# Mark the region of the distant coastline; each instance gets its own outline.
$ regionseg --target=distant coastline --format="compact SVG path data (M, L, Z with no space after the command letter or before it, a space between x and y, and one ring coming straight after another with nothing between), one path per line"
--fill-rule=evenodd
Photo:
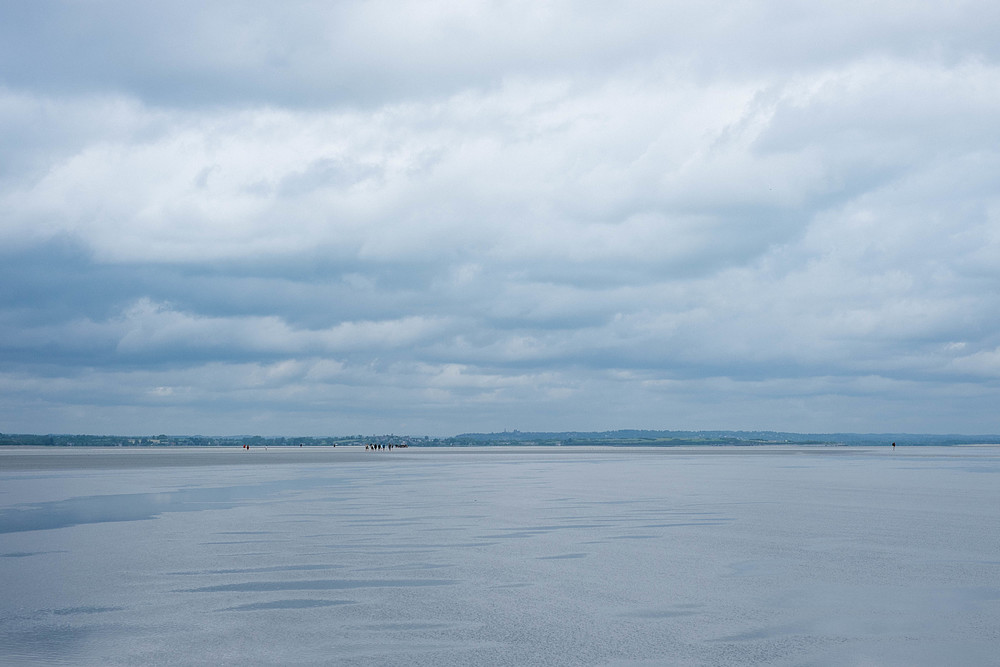
M868 446L889 445L894 442L901 446L942 446L988 444L1000 444L1000 435L928 434L885 433L879 434L837 433L799 433L768 431L725 431L620 430L597 432L524 432L516 430L497 433L468 433L442 438L406 435L356 435L313 437L297 437L246 435L221 436L181 435L146 435L142 436L57 434L0 434L0 446L111 447L207 447L234 446L288 447L343 446L374 444L391 444L418 447L545 446L667 447L714 446L804 445L819 446Z

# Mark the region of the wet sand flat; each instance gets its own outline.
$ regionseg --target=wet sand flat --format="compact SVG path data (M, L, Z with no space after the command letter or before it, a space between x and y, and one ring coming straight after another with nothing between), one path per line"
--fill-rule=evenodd
M0 447L0 470L83 470L172 467L249 465L320 464L366 460L371 458L364 455L379 453L365 451L363 447L262 447L246 450L238 447L120 447Z
M380 460L379 457L431 459L438 457L485 457L490 460L529 458L558 458L586 456L593 457L624 455L636 457L691 456L785 456L793 452L797 455L825 456L870 454L885 455L888 449L883 447L773 446L757 446L612 447L556 447L550 446L429 448L415 447L373 451L360 446L324 447L252 447L249 451L239 447L0 447L0 470L90 470L135 468L310 464L320 465ZM942 454L943 448L910 448L907 455L924 457ZM898 456L904 456L901 447Z
M874 448L765 446L761 447L597 448L556 447L426 448L375 451L353 448L192 449L0 450L0 664L90 664L599 665L891 665L996 664L1000 637L1000 447Z

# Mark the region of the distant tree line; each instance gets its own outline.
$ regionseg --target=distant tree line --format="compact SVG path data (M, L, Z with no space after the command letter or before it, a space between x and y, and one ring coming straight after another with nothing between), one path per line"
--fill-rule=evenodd
M453 446L515 445L556 446L743 446L778 445L851 446L867 446L890 445L893 441L902 446L943 446L969 444L1000 444L1000 435L976 435L902 434L894 433L874 434L840 433L810 434L770 431L723 431L621 430L598 432L523 432L515 430L498 433L467 433L443 440L442 444Z
M901 446L942 446L972 444L1000 444L1000 435L868 434L841 433L821 434L803 434L767 431L679 431L623 430L600 432L523 432L515 430L498 433L468 433L446 438L431 438L426 436L360 435L317 437L267 437L256 435L228 436L183 436L162 434L153 436L0 434L0 446L158 447L239 446L244 445L278 447L284 446L405 445L411 447L525 446L649 446L653 447L690 446L749 446L772 445L857 446L889 445L892 441Z

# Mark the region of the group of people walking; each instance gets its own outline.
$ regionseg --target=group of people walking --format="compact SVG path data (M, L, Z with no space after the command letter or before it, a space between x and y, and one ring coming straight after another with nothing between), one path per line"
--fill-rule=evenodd
M402 447L406 447L406 445L380 444L366 444L365 447L366 450L391 450L394 448Z

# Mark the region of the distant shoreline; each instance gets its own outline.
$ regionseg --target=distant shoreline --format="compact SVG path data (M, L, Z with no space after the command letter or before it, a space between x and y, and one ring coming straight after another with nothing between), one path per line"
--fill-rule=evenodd
M618 456L629 454L636 456L767 456L792 452L820 456L859 455L881 456L888 454L885 447L861 446L830 447L810 445L773 444L752 446L678 446L674 447L640 446L521 446L433 447L371 451L359 446L336 447L263 447L246 450L239 447L49 447L0 446L0 473L33 470L105 470L166 467L322 465L419 461L481 455L498 462L506 457L515 460L528 456L562 457L575 455ZM901 456L944 456L956 454L954 447L924 447L899 448L890 455ZM1000 446L992 443L980 443L961 446L966 452L976 448L991 449Z
M612 431L523 432L518 430L495 433L465 433L448 437L435 437L406 435L276 436L243 435L229 436L179 435L148 435L20 434L0 433L0 446L147 448L164 449L183 447L213 448L268 447L289 447L305 449L319 447L363 446L369 444L420 447L537 446L564 447L597 446L618 447L757 446L786 445L829 447L848 446L890 446L894 442L903 447L1000 444L1000 435L984 434L832 433L798 433L774 431L731 431L719 430L685 431L624 429Z

